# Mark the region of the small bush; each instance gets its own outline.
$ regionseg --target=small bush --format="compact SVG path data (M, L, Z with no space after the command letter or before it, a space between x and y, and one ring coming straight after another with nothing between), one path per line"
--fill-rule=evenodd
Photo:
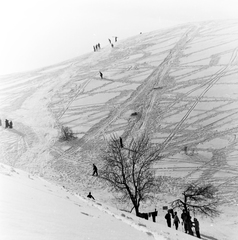
M61 133L60 140L63 141L68 141L72 140L76 138L74 135L73 131L68 127L62 126L61 129Z

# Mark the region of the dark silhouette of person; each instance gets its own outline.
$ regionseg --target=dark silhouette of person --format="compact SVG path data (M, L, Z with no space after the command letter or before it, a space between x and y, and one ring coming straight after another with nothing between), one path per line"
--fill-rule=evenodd
M158 214L158 212L155 208L155 211L151 213L153 221L154 222L156 222L156 217Z
M185 209L184 209L181 215L182 223L184 226L184 230L186 234L188 230L187 227L187 218Z
M108 39L110 44L111 44L111 40L109 39Z
M101 71L99 71L99 72L101 79L103 79L103 75Z
M111 45L112 49L114 46L112 43Z
M93 174L91 175L95 176L94 175L98 176L98 172L97 168L95 164L93 164Z
M193 236L194 234L192 228L192 224L191 217L189 211L187 211L186 216L187 228L187 232L191 235Z
M196 234L197 238L201 238L200 235L199 221L195 218L194 219L193 226L195 229Z
M94 47L93 45L94 53L96 50L95 45Z
M90 191L89 194L86 196L91 199L91 197L94 201L95 199L92 195Z
M167 222L167 226L170 227L171 227L171 219L170 210L168 210L167 215L166 213L165 218Z
M119 138L120 142L120 147L123 148L124 147L123 144L122 138L121 137Z
M119 37L115 37L115 42L117 42L117 38Z
M7 118L5 121L5 128L8 128L9 126L9 120Z
M99 45L97 45L100 50L100 43L97 44Z
M177 230L179 225L180 221L177 215L177 212L174 213L174 218L173 225L174 225L176 230Z

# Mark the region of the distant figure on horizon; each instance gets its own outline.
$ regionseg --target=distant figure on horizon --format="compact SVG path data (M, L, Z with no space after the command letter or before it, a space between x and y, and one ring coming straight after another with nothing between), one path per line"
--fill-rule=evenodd
M177 215L177 212L174 213L174 218L173 225L174 225L176 230L178 230L178 228L180 221Z
M115 37L115 42L117 42L117 38L119 37Z
M9 128L13 129L11 128L13 128L13 124L11 120L9 123Z
M100 43L97 44L97 45L100 50Z
M111 44L111 40L109 39L108 39L110 44Z
M101 71L99 71L99 72L101 79L103 79L103 75Z
M167 226L171 228L171 219L170 210L168 210L167 215L166 213L165 218L167 222Z
M92 198L94 200L96 199L92 196L91 192L89 192L89 194L87 196L88 198Z
M93 164L93 174L91 175L95 176L94 175L98 176L98 172L97 168L95 164Z

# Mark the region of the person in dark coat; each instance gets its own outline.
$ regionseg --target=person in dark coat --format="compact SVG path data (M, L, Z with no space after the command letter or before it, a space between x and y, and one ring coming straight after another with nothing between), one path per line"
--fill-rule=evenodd
M13 128L13 124L11 120L9 123L9 128L13 129L11 128Z
M103 79L103 75L101 71L99 71L99 72L101 79Z
M96 199L92 196L91 192L89 192L89 194L87 196L88 198L92 198L94 200Z
M169 209L167 213L165 216L165 218L167 222L167 226L170 227L171 227L171 217Z
M111 44L111 40L109 39L108 39L110 44Z
M177 215L177 212L174 213L174 218L173 225L174 225L176 230L177 230L179 225L180 221Z
M94 175L98 176L98 173L97 168L95 164L93 164L93 174L91 175L95 176Z
M5 121L5 128L8 128L9 126L9 120L7 118Z
M184 209L181 215L182 223L183 226L184 224L184 230L186 234L188 230L187 227L187 217L185 209Z
M200 235L199 221L195 218L194 219L193 226L195 229L196 234L197 238L201 238Z

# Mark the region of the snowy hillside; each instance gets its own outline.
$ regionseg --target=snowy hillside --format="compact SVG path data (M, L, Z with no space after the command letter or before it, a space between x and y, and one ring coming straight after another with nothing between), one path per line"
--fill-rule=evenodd
M131 214L121 212L102 204L96 200L90 200L85 197L69 191L62 187L54 185L38 177L32 175L20 170L1 164L0 167L0 188L1 192L0 199L0 233L1 239L8 240L46 239L53 240L77 239L84 240L88 239L109 240L127 240L136 239L141 240L154 239L159 240L172 239L193 239L192 237L176 230L169 230L166 226L160 225L156 225L152 222L137 218Z
M183 25L170 29L139 34L123 41L114 42L113 48L108 44L99 50L59 64L30 72L4 76L0 76L0 117L3 125L0 129L0 161L10 166L26 170L32 176L38 176L65 187L85 197L90 190L101 203L120 208L98 179L92 176L92 163L96 164L100 170L99 152L105 141L112 133L121 136L125 142L130 136L134 136L146 130L152 141L161 151L162 159L155 168L157 175L164 176L168 184L161 194L155 193L159 200L152 206L142 206L142 211L160 209L161 224L165 226L162 206L167 205L178 196L184 183L191 180L213 183L218 189L223 203L221 207L223 214L212 222L207 219L201 221L204 239L238 239L234 232L237 226L238 182L238 142L237 138L238 128L238 80L238 20L214 21ZM59 142L60 131L62 126L70 127L78 138L73 142ZM5 118L13 121L13 129L4 129ZM103 74L103 80L99 75L100 70Z

